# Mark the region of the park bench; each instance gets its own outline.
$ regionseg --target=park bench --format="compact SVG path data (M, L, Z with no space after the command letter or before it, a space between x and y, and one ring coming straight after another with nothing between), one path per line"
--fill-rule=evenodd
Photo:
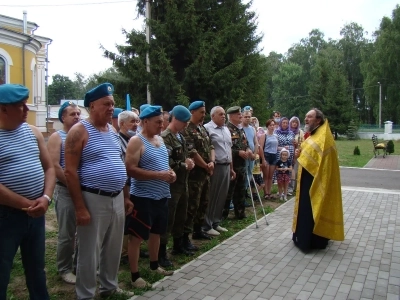
M383 157L384 159L387 153L387 144L383 142L381 143L380 144L377 137L374 133L372 136L372 140L374 149L373 150L376 159L377 155L377 152L379 156L379 150L383 150Z

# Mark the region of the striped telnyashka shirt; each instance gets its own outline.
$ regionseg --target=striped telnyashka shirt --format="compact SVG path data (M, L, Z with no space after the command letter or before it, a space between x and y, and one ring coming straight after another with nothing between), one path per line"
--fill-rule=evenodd
M113 130L109 124L108 126L109 132L100 132L90 123L84 120L80 121L87 130L89 137L87 144L83 149L80 164L78 171L80 182L82 186L98 189L109 192L114 192L121 191L125 184L127 177L125 166L122 159L122 152L118 135Z
M23 123L17 129L9 131L0 129L0 183L14 192L30 200L34 200L42 196L44 188L44 171L40 159L40 151L38 147L37 139L32 130L27 123Z
M167 149L161 137L159 137L161 142L161 146L157 148L146 139L143 135L139 133L138 135L144 144L145 150L139 162L139 167L145 170L156 171L167 171L170 169L169 164L169 158L168 154ZM149 198L154 200L158 200L171 197L170 192L170 185L166 181L154 179L155 180L137 180L132 177L131 182L130 194L140 197L144 197Z
M59 163L63 170L64 168L65 170L65 140L67 136L67 134L66 132L62 130L58 130L57 132L59 135L62 141L62 143L60 153L60 159Z

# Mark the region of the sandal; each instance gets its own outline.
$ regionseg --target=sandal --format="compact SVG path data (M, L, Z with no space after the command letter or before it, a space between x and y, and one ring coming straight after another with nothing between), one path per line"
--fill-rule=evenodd
M264 200L266 200L270 199L271 195L272 194L265 194L264 196Z

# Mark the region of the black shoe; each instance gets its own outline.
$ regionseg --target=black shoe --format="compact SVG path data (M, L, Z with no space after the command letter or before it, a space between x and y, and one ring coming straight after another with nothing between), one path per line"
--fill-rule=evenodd
M251 199L251 195L247 192L245 196L246 198Z
M172 267L173 266L172 262L168 259L167 255L163 256L159 256L158 258L158 262L159 266L163 267L164 268Z
M194 232L192 235L192 239L199 240L210 240L213 238L211 237L202 231L197 231L199 232Z
M166 251L166 244L160 244L158 256L158 262L159 266L164 267L162 268L172 267L173 265L171 261L168 258Z
M145 250L140 249L140 258L148 258L149 256L149 252L147 251L143 251Z
M189 234L187 233L185 233L182 240L182 244L183 248L189 251L198 251L199 249L199 248L192 244L192 243L189 238Z
M242 213L235 213L235 215L236 219L241 220L246 218L245 212L240 212Z
M173 249L171 253L171 254L176 255L183 254L187 256L193 256L193 253L185 249L182 244L182 238L174 238L174 242Z
M247 207L252 207L252 204L247 202L248 201L245 201L244 206Z

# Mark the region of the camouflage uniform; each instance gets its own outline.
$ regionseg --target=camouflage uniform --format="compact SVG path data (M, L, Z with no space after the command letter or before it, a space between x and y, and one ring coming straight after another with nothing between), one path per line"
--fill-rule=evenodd
M166 130L161 133L163 139L169 154L169 164L176 174L176 181L170 185L171 198L168 202L168 224L166 233L160 236L160 244L167 244L169 236L172 233L173 238L182 238L186 218L188 201L188 176L189 172L186 168L185 160L188 158L188 151L185 140L182 134L178 133L181 139L181 142L176 135L167 128Z
M236 217L241 218L244 216L245 208L245 204L246 182L247 181L246 174L246 160L239 156L239 151L241 150L245 151L249 148L246 136L244 130L235 126L232 123L228 122L227 127L231 133L232 143L232 156L233 168L236 174L236 178L230 182L228 193L225 204L223 215L225 218L228 216L229 212L230 201L233 200L234 208Z
M204 221L205 212L208 205L209 199L210 176L205 169L196 165L190 172L188 181L189 191L189 195L187 215L184 232L187 233L191 233L193 229L195 232L200 232ZM194 154L198 153L207 164L211 161L211 150L214 149L209 138L207 130L201 125L197 126L193 123L191 121L183 133L186 139L186 142L188 147L189 155L193 158Z

